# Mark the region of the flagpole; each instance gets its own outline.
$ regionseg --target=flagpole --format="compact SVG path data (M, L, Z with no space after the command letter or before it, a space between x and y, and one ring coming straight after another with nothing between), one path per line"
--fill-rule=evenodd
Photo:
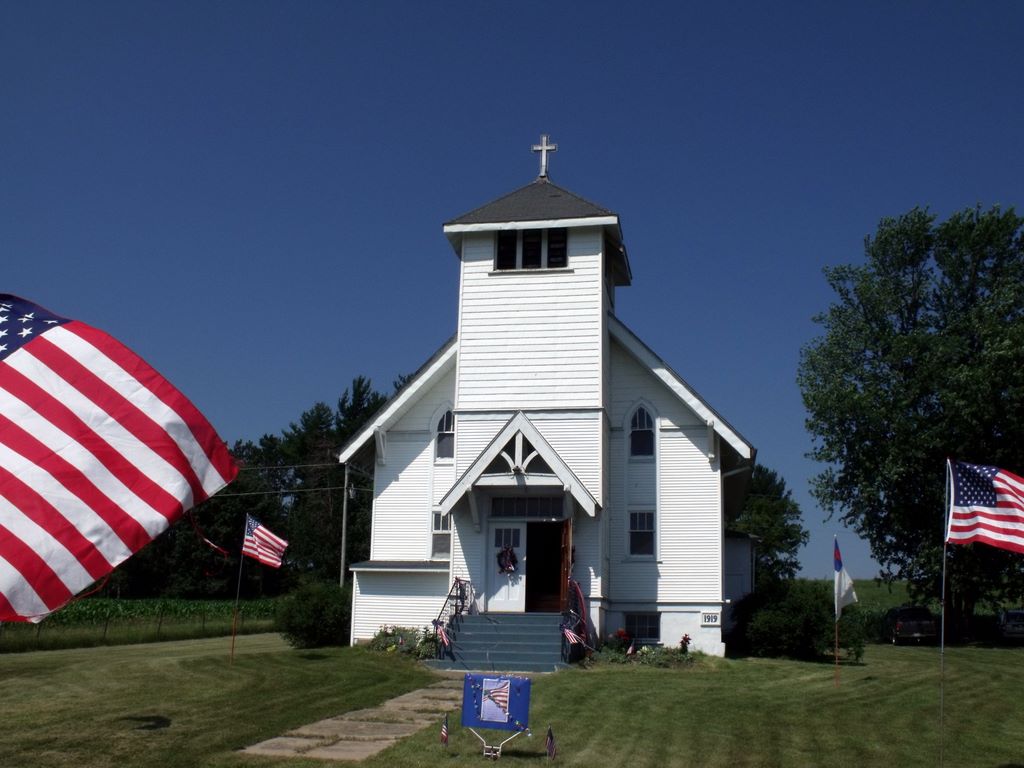
M940 758L940 768L944 763L944 659L946 615L947 556L949 529L951 468L948 457L945 488L945 498L946 506L943 517L944 524L943 535L942 574L940 605Z
M839 688L839 666L838 643L838 619L834 620L835 634L834 657L835 661L834 674L834 686Z
M240 549L239 556L240 560L236 592L236 599L233 612L230 657L230 664L233 664L234 653L238 619L238 610L240 599L240 593L244 560L245 556ZM246 520L246 525L248 525L248 514ZM245 535L243 531L243 543Z
M839 688L839 675L838 637L839 603L838 605L839 595L834 591L834 682L834 687ZM837 536L834 536L834 552L837 546Z

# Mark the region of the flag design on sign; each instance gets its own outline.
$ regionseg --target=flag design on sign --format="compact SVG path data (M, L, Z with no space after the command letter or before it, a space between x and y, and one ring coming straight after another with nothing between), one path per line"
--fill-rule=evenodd
M956 544L966 544L976 541L995 547L1024 553L1024 479L1006 470L994 466L978 465L957 461L948 463L952 486L950 511L948 523L947 541Z
M0 621L40 620L138 551L190 509L230 483L238 471L224 443L203 415L153 368L114 338L81 322L61 317L18 297L0 293Z
M554 759L556 755L556 746L552 728L549 726L546 733L545 745L546 751L549 759Z
M261 524L257 519L247 514L245 534L243 540L242 553L257 560L266 565L277 568L281 567L283 552L288 545L287 541L277 536Z
M482 694L480 719L495 722L507 722L509 717L509 698L511 681L507 679L493 678L484 678L482 684Z
M835 621L839 620L843 607L858 601L854 588L853 581L844 567L837 539L834 537L834 563L835 575L834 579L835 597Z

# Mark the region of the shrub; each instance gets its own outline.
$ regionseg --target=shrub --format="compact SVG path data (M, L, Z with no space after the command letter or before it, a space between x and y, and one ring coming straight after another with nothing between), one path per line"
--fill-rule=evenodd
M280 600L276 618L277 629L291 646L298 648L307 648L348 644L350 625L350 589L341 590L337 585L323 582L309 582Z
M767 593L762 593L760 606L756 607L746 627L746 637L750 653L761 656L782 656L806 660L814 660L826 655L831 647L834 629L833 623L832 596L823 582L795 580L781 583Z
M369 644L369 648L378 652L393 653L412 656L417 659L431 659L437 657L438 642L435 633L429 628L418 629L414 628L384 625L380 627Z

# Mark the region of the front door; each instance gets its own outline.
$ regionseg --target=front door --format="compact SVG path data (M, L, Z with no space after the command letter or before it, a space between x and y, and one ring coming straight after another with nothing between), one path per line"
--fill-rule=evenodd
M490 556L485 566L488 574L487 583L487 610L494 612L523 612L525 608L526 584L526 534L527 524L518 522L496 522L489 525L489 548Z

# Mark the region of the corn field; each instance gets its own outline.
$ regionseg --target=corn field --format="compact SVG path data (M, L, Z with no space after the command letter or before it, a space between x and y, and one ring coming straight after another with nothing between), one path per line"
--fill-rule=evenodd
M129 599L90 598L74 602L37 623L0 623L0 653L10 652L153 642L225 635L231 635L235 603L229 600ZM241 634L271 631L274 626L275 601L271 599L240 601L236 631Z

